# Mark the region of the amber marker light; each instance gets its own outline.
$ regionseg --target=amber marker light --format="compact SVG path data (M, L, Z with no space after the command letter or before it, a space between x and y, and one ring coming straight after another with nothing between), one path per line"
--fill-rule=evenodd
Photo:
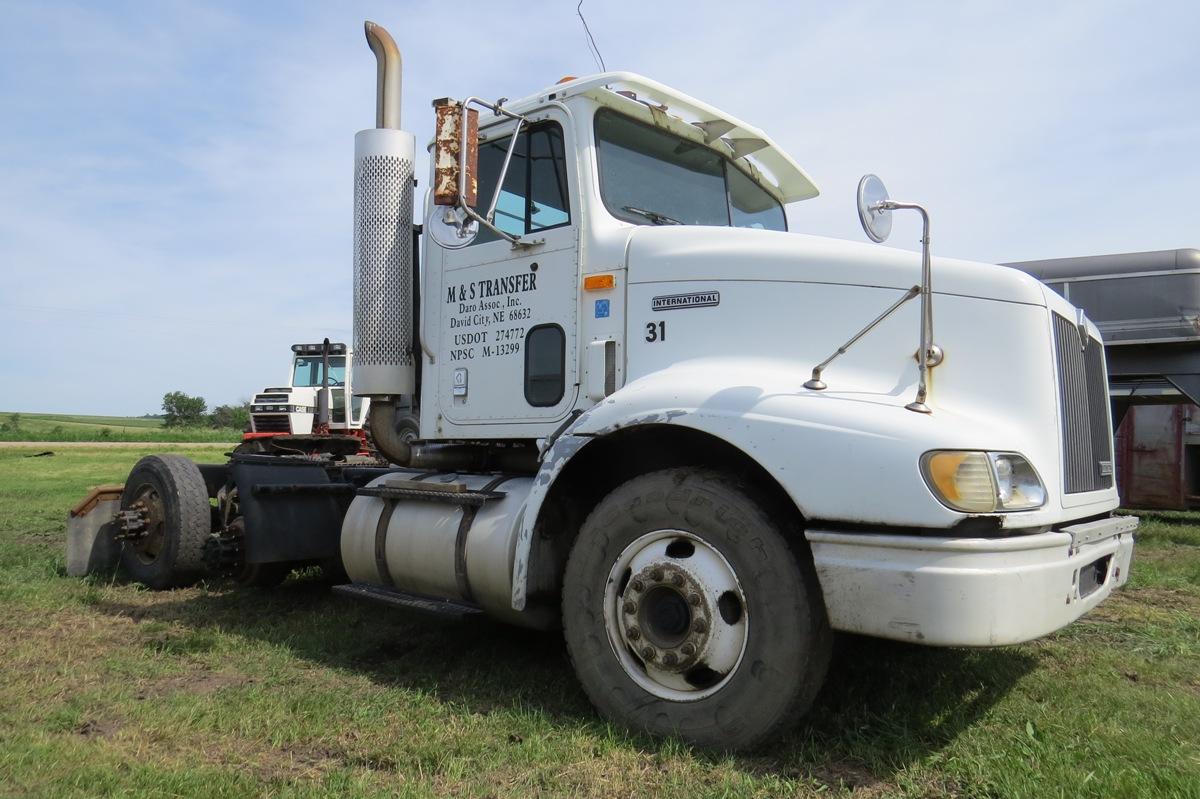
M599 275L593 275L585 276L584 281L584 291L591 291L608 290L614 288L615 284L615 276L612 274L601 274Z

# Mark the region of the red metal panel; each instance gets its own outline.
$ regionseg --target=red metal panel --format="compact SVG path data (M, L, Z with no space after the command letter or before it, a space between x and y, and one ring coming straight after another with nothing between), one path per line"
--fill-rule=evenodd
M1137 508L1187 509L1187 502L1184 475L1184 437L1183 422L1187 409L1181 405L1144 405L1131 408L1119 431L1120 472L1122 501L1125 506Z

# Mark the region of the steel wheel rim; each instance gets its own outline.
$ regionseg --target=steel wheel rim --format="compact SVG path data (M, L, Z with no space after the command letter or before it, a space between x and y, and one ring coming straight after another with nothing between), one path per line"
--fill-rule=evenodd
M728 683L744 659L749 623L745 594L731 565L716 549L691 532L665 528L642 535L623 549L609 571L604 594L604 621L610 644L625 673L640 687L657 698L680 702L696 701L712 695Z

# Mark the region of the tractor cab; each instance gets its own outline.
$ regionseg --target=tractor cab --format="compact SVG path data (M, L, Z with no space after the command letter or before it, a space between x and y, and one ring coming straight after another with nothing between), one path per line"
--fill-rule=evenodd
M353 396L352 376L353 352L345 343L330 343L326 354L323 343L292 345L291 367L287 384L267 388L255 395L251 407L251 426L243 438L243 442L260 442L282 436L352 436L365 442L364 425L370 402L367 398ZM319 394L327 384L330 396L328 430L323 430L318 420Z

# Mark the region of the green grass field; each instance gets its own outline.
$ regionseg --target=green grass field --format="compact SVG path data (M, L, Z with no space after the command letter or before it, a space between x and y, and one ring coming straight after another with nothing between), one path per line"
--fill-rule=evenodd
M19 424L14 428L12 423L13 411L0 411L0 441L95 442L238 442L243 431L232 429L214 429L201 427L165 428L161 419L128 417L29 413L19 412Z
M316 580L298 575L271 591L237 590L218 583L156 594L108 577L79 580L63 576L64 513L92 484L120 482L141 451L79 449L43 458L0 448L0 794L44 796L539 796L1024 796L1200 796L1200 513L1149 516L1142 527L1130 584L1082 621L1042 641L998 650L939 650L857 638L840 640L829 682L805 724L770 748L750 755L718 756L626 733L599 720L576 685L559 636L526 632L486 622L449 623L336 598ZM198 460L222 458L217 449L188 452Z

